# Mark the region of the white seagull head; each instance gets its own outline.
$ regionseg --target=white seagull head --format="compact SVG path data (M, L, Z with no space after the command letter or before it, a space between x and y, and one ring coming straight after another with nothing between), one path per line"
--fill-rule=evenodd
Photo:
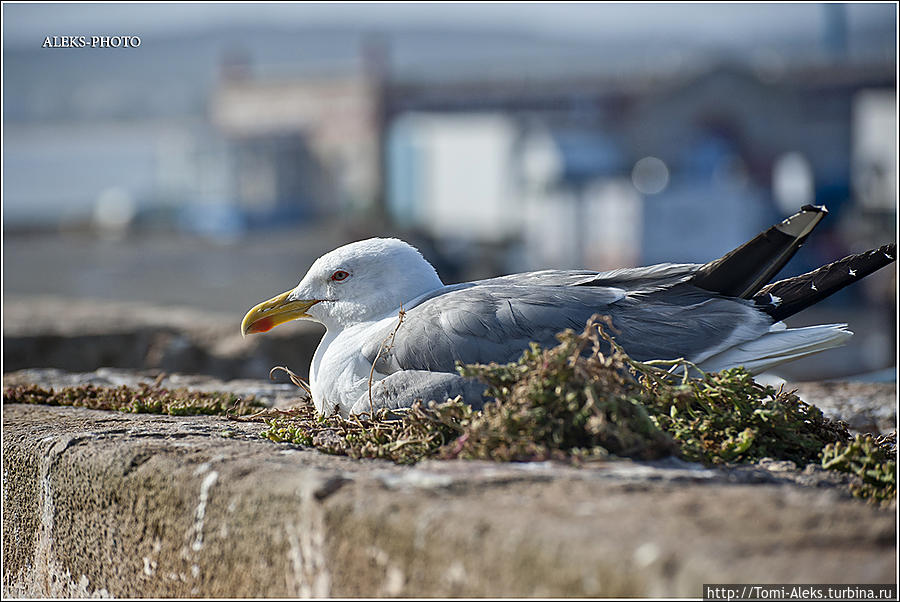
M265 332L285 322L297 319L309 319L322 323L329 329L341 329L386 316L399 310L401 305L421 295L444 286L435 270L415 248L401 240L389 238L373 238L348 244L331 251L315 261L295 288L257 305L246 314L242 323L242 334Z

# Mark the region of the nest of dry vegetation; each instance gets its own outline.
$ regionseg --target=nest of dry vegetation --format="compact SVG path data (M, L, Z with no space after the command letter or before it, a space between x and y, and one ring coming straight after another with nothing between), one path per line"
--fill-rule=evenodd
M414 404L409 408L343 418L318 416L309 398L290 410L261 410L254 399L225 394L164 390L155 385L132 388L69 387L55 392L32 386L11 387L4 391L4 402L46 403L128 411L179 414L221 414L266 422L265 438L358 458L382 458L409 465L427 457L519 461L554 459L579 463L616 456L647 460L673 455L709 465L754 462L763 458L790 460L801 466L811 463L856 475L851 490L860 497L888 504L896 495L896 432L891 437L851 436L845 423L826 418L819 409L800 400L793 392L758 384L741 368L706 374L686 361L638 362L630 358L604 331L602 319L594 318L580 334L568 329L558 335L559 345L545 350L533 344L515 364L459 365L460 375L484 381L487 395L497 400L475 411L461 399Z

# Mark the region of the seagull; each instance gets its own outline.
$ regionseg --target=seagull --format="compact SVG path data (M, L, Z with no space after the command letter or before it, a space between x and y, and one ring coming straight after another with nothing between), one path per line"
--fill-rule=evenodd
M567 328L581 330L594 314L610 316L614 340L636 361L686 359L708 372L741 365L755 375L783 363L843 344L852 334L843 323L788 329L782 320L857 280L848 273L850 262L863 277L891 262L883 257L895 255L895 244L885 245L876 253L854 255L802 275L768 284L828 212L824 207L810 205L722 257L706 264L669 263L601 272L582 270L543 270L445 286L435 270L412 245L394 238L371 238L339 247L316 260L296 287L253 307L242 319L242 335L262 333L291 320L313 320L327 328L311 362L309 380L313 403L319 413L348 415L410 406L415 400L442 401L460 395L476 409L486 403L483 384L456 374L456 363L515 362L532 341L546 347L557 344L556 334Z

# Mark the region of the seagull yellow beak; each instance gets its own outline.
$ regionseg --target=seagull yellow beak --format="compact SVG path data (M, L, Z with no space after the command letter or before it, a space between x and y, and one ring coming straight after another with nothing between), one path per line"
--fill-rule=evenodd
M283 323L310 316L305 312L320 300L287 300L292 291L288 291L269 300L263 302L255 306L244 316L241 326L242 335L266 332Z

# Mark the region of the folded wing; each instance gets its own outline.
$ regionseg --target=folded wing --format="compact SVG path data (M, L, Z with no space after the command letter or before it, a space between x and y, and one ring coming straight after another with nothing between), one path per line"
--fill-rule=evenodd
M378 358L375 368L380 374L390 374L402 370L422 370L454 372L456 362L471 363L507 362L516 360L532 341L546 347L557 344L556 334L567 328L581 330L592 314L610 315L614 328L613 337L636 359L675 359L681 357L700 361L733 345L756 338L768 331L773 321L747 301L727 299L686 284L628 292L622 288L607 286L514 285L502 283L476 285L435 295L407 309L402 323L396 330L388 349L380 350L396 325L381 326L367 338L370 342L361 351L370 362Z

